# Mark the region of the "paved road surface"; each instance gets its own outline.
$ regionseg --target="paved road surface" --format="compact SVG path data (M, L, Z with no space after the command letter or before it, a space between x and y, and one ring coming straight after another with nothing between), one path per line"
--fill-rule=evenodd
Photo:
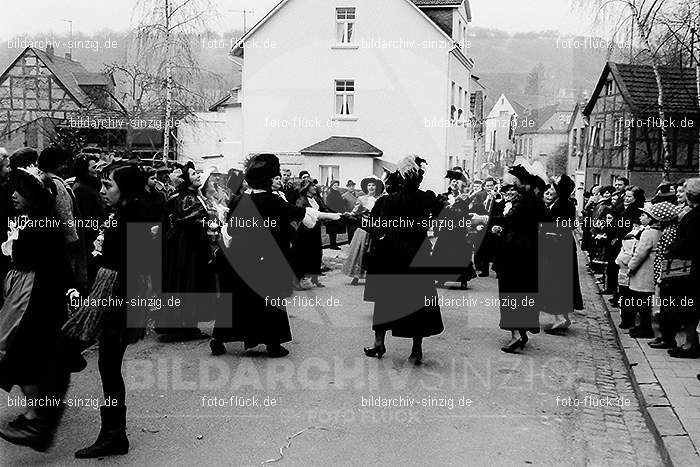
M425 342L425 365L417 368L407 362L411 341L387 337L388 354L380 361L363 356L362 347L371 344L371 305L361 300L363 287L350 287L348 279L335 270L323 278L328 287L295 295L299 303L289 307L294 339L288 359L270 360L255 352L245 353L240 344L229 345L229 355L211 358L206 341L164 345L151 338L129 349L124 368L128 378L129 432L132 448L128 456L104 460L104 465L221 465L254 466L279 457L279 450L293 436L281 462L270 464L292 466L331 465L662 465L654 440L646 425L598 299L584 276L585 313L575 315L572 331L566 338L537 334L522 355L506 355L498 349L508 341L509 334L498 329L498 309L488 304L498 295L494 277L473 280L469 291L441 290L442 297L476 299L477 306L442 308L446 332ZM46 456L2 443L0 465L91 465L73 460L73 452L93 441L98 431L98 412L92 408L69 409L54 449ZM74 378L69 398L87 400L101 396L94 354L86 371ZM586 397L622 399L626 407L570 407L558 401L578 398L581 405ZM369 407L369 398L391 399L399 407ZM18 409L7 408L4 394L0 400L0 418L7 421ZM300 304L300 298L313 299L315 305ZM316 295L323 305L316 306Z

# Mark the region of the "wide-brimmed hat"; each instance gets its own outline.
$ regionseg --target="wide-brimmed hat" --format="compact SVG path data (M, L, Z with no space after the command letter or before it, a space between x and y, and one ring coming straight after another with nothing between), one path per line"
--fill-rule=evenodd
M678 218L678 213L675 205L669 202L664 201L656 204L646 203L643 208L640 209L641 212L645 213L654 219L659 222L670 222Z
M298 193L303 196L311 187L316 185L313 180L303 180L300 185L298 189Z
M366 194L368 194L368 183L374 183L377 189L376 196L382 194L385 188L384 182L378 178L374 177L367 177L361 181L361 190Z
M452 180L457 180L461 181L466 182L466 178L462 171L461 172L457 170L448 170L446 174L445 178Z

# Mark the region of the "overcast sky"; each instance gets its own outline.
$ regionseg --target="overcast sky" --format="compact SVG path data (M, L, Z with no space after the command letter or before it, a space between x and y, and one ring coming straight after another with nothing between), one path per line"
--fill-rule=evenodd
M128 28L132 19L132 9L138 0L0 0L0 10L3 20L0 26L0 40L19 35L32 35L55 32L68 32L68 24L62 20L72 20L74 31L89 35L97 31L108 29L120 30ZM569 0L471 0L473 18L472 25L477 26L499 28L509 32L518 32L548 30L559 30L566 33L588 34L589 20L571 11ZM215 0L222 18L218 27L223 30L242 28L242 15L229 10L255 10L254 14L249 16L249 25L253 24L276 4L279 0Z

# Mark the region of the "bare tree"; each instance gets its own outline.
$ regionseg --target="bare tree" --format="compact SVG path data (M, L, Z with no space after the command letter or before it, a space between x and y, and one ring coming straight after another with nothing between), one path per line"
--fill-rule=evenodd
M574 7L584 10L594 10L597 17L603 16L613 20L616 26L613 32L614 36L621 31L635 32L641 43L641 48L646 54L654 74L658 92L657 109L660 120L663 154L663 181L670 180L671 154L664 105L664 89L660 69L661 65L658 54L659 46L652 46L653 36L660 22L658 18L668 13L672 5L670 0L572 0Z
M148 75L161 79L162 84L160 90L163 95L164 111L163 131L164 135L163 158L167 161L170 150L170 134L173 126L172 113L175 104L185 108L193 108L200 104L205 96L196 90L205 75L220 79L216 75L201 68L198 64L198 58L195 49L206 29L207 21L216 16L212 0L139 0L135 10L139 16L136 34L136 42L144 61L155 69Z

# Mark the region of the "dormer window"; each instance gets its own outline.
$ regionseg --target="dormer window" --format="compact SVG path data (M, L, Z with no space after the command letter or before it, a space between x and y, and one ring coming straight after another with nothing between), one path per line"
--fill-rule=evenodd
M607 96L615 94L615 85L613 80L610 80L606 82L605 89L605 95Z
M344 7L342 8L336 8L337 38L337 42L340 44L351 44L353 39L354 25L356 18L356 8L352 7Z

